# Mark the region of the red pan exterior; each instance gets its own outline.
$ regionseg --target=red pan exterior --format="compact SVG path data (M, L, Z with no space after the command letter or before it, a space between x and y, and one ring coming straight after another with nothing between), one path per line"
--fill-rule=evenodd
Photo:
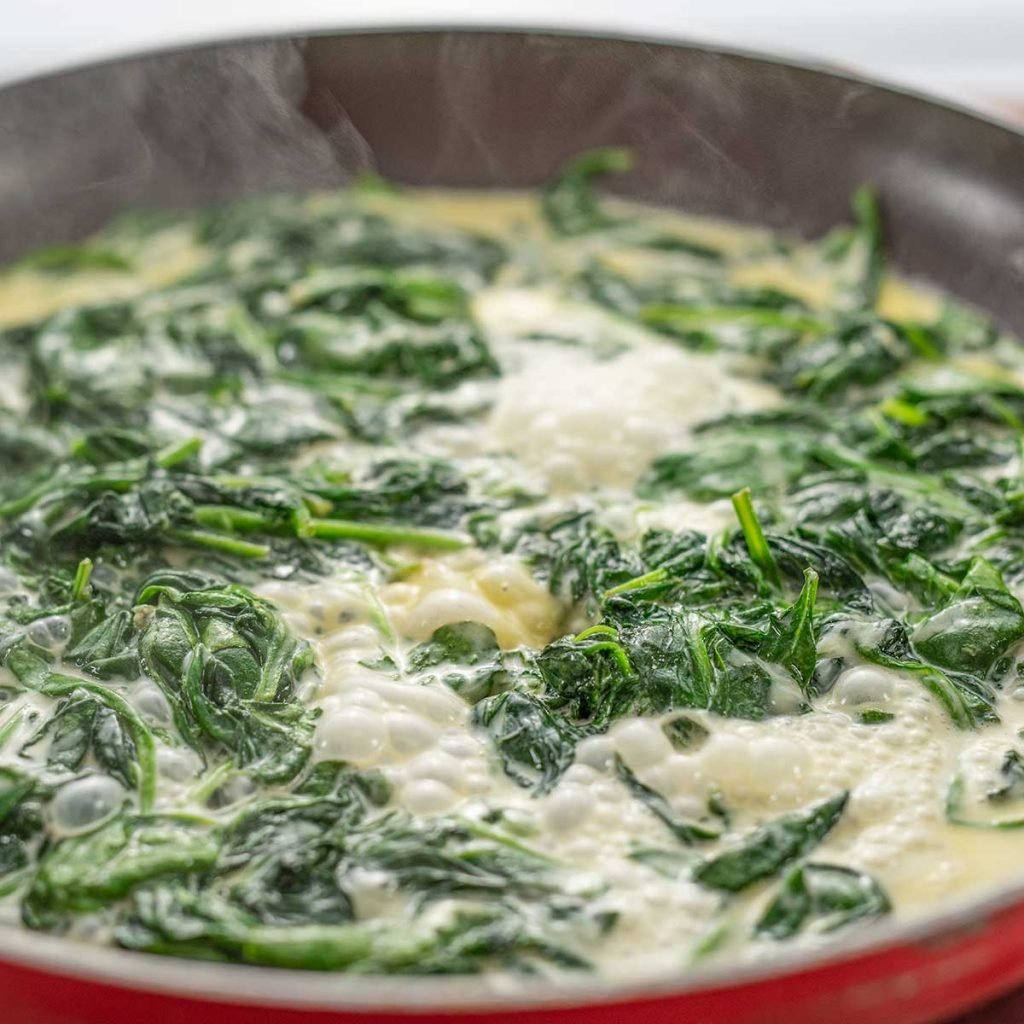
M843 218L850 190L865 179L876 183L886 207L889 248L901 269L933 280L1024 334L1024 137L968 114L850 78L747 56L656 42L530 33L425 31L351 34L230 44L115 62L0 90L0 259L48 241L79 236L128 206L196 205L248 193L335 185L369 165L401 180L431 184L522 187L542 182L568 155L599 144L626 144L638 151L639 167L622 186L631 196L814 234ZM125 954L119 972L33 951L33 938L0 933L0 1022L9 1024L495 1024L502 1019L535 1024L931 1024L1024 983L1024 903L1018 895L906 937L819 962L637 994L598 989L589 1003L578 989L570 1003L442 1008L417 983L383 979L370 1004L346 998L346 978L308 980L285 972L267 988L267 972L197 966L194 986L178 971L170 984L159 960Z
M422 1004L411 1010L288 1007L287 991L275 1005L212 1001L179 993L167 994L127 985L144 985L145 978L129 979L126 984L104 983L47 972L9 962L0 962L4 1024L183 1024L475 1024L494 1024L514 1018L517 1024L874 1024L930 1024L982 1003L1024 981L1024 906L1019 901L976 925L961 926L953 934L892 947L805 970L789 971L746 983L593 1004L514 1010L431 1010ZM389 982L382 980L380 997L384 1003Z

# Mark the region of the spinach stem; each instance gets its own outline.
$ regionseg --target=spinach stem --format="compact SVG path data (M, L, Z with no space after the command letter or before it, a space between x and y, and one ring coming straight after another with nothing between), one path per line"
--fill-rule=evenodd
M216 790L231 777L238 774L233 763L229 761L224 761L200 779L188 792L188 798L190 802L199 803L205 803Z
M604 591L602 598L606 600L615 596L662 582L668 578L668 570L660 568L644 574Z
M4 746L20 725L26 713L26 708L23 706L17 708L0 727L0 749Z
M597 635L614 638L618 638L618 631L612 626L605 624L597 624L581 631L573 638L576 643Z
M648 326L664 330L693 330L716 325L736 325L757 328L772 328L792 331L803 334L822 334L830 329L829 323L821 318L804 313L795 313L757 307L729 306L691 306L667 304L645 306L640 311L640 320Z
M206 548L241 557L252 558L263 558L269 555L271 549L266 545L250 543L227 535L198 530L176 529L167 532L168 540L187 546Z
M582 651L587 654L605 651L609 652L615 660L623 674L629 676L633 676L633 669L627 653L619 643L612 641L603 641L587 645Z
M623 674L627 676L633 676L633 669L627 653L618 641L618 631L612 626L605 624L597 624L582 631L574 637L574 642L580 642L597 636L606 637L607 639L588 644L582 649L585 654L597 653L603 651L609 652L615 660Z
M737 515L751 559L759 568L767 581L776 589L781 589L781 577L754 508L750 488L745 488L732 496L732 503Z
M222 505L196 505L192 511L192 517L199 525L228 533L236 532L245 533L251 532L274 533L281 533L281 523L261 513L236 506Z
M156 453L155 460L158 465L165 469L170 468L198 454L202 446L202 437L193 437L184 441L173 444Z
M873 309L877 302L884 266L882 250L882 230L880 208L874 191L869 185L863 184L854 191L851 200L852 209L856 219L856 228L863 250L864 265L861 279L857 289L857 296L865 308Z
M87 592L93 568L93 561L89 558L83 558L78 564L73 582L71 595L74 602L79 602L85 600L87 596Z
M459 550L469 545L469 539L452 533L381 524L377 525L330 518L311 518L308 525L310 536L322 539L354 540L380 546L405 545L442 550Z
M480 822L465 818L459 818L460 823L466 830L475 836L492 841L498 844L533 858L541 862L552 864L557 863L555 859L546 854L540 852L506 833L486 825Z

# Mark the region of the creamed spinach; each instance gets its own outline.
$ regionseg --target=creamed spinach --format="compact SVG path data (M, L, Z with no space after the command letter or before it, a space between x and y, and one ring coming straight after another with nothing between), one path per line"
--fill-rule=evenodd
M850 223L811 243L601 198L596 178L630 170L628 151L583 154L536 197L408 192L370 178L337 195L252 198L201 214L130 214L83 244L52 246L23 258L0 276L0 724L0 892L8 921L33 929L164 955L359 973L672 973L709 958L750 958L915 912L1011 874L1024 842L1024 609L1024 360L1016 342L982 316L886 272L883 210L868 186L854 193Z

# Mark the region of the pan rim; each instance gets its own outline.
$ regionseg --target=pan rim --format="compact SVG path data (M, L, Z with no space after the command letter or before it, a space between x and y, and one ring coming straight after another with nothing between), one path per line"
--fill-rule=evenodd
M0 924L0 961L50 975L140 992L225 1004L266 1008L431 1016L440 1013L490 1013L618 1004L672 998L750 986L837 967L913 946L954 945L957 938L990 927L990 919L1024 903L1024 879L977 896L961 898L938 912L882 923L840 941L774 953L770 958L741 964L715 964L689 968L682 974L623 980L586 974L565 979L531 979L529 987L503 982L500 976L441 977L388 975L360 975L191 960L90 944L70 938L29 931L19 926Z
M619 31L614 28L597 26L582 28L566 24L532 26L497 23L443 23L425 22L388 25L321 26L275 31L209 36L167 45L160 44L138 48L130 47L97 58L77 60L61 66L23 74L0 81L0 93L111 66L221 48L282 42L306 42L320 38L428 35L478 35L602 41L656 46L740 59L762 64L821 75L854 85L865 86L949 112L983 124L1019 139L1024 139L1024 127L987 109L978 108L873 74L863 74L826 60L703 41L669 33Z

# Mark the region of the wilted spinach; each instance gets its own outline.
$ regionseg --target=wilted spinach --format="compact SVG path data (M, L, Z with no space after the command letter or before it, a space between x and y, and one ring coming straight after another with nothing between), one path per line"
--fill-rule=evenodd
M698 864L693 871L694 880L709 888L731 893L739 892L762 880L773 876L789 863L806 854L821 842L837 823L850 796L844 792L806 810L786 815L767 823L740 840L732 847Z
M779 940L788 938L805 929L821 932L832 931L858 921L870 919L888 913L891 907L888 897L877 882L866 874L844 867L810 862L793 868L783 879L776 895L754 927L757 937Z
M918 681L964 730L993 722L1000 691L1019 685L1024 616L1015 593L1024 576L1024 496L1015 467L1024 433L1024 397L1003 337L982 316L952 307L927 325L886 311L881 209L868 188L853 195L854 223L809 246L836 281L822 297L733 274L791 254L797 242L761 240L739 256L654 217L601 202L598 178L630 170L630 153L606 148L579 156L541 195L542 224L510 232L508 242L386 213L401 195L376 181L345 197L248 199L189 219L136 215L91 243L52 247L26 259L17 272L127 279L147 238L179 225L200 247L193 272L165 288L67 309L0 333L0 354L24 375L27 405L0 402L0 748L0 895L16 895L29 927L64 932L83 914L100 919L125 948L235 962L353 972L432 973L589 967L586 950L614 921L593 887L566 886L565 870L504 828L502 807L482 817L405 814L381 774L312 756L317 714L304 700L314 655L252 587L269 580L343 576L375 585L415 572L418 558L475 545L521 558L563 604L562 634L538 649L504 650L482 622L451 622L410 648L376 608L384 652L367 666L411 685L446 685L471 705L470 720L511 782L542 798L556 789L583 741L634 715L656 718L676 753L695 755L725 717L753 720L809 713L849 664L875 664ZM738 358L734 371L775 387L783 403L701 422L637 473L636 503L733 501L734 517L718 531L657 528L633 536L612 509L627 496L590 493L568 503L508 476L499 452L449 458L493 403L503 341L477 315L482 287L540 283L600 308L602 322L693 351ZM685 876L728 899L779 877L754 934L779 940L885 914L889 901L877 881L850 868L805 860L842 819L847 793L740 833L721 798L687 814L618 757L610 778L652 815L674 849L637 848L634 860L677 880ZM948 794L953 824L1016 829L1024 770L1013 748L986 792L958 774ZM52 801L90 776L111 776L123 805L70 837L54 827ZM162 771L185 763L188 811L165 806ZM401 910L396 916L363 914L367 885ZM895 716L884 704L849 713L878 726ZM996 361L983 373L971 368L983 352ZM515 344L551 341L540 331Z

